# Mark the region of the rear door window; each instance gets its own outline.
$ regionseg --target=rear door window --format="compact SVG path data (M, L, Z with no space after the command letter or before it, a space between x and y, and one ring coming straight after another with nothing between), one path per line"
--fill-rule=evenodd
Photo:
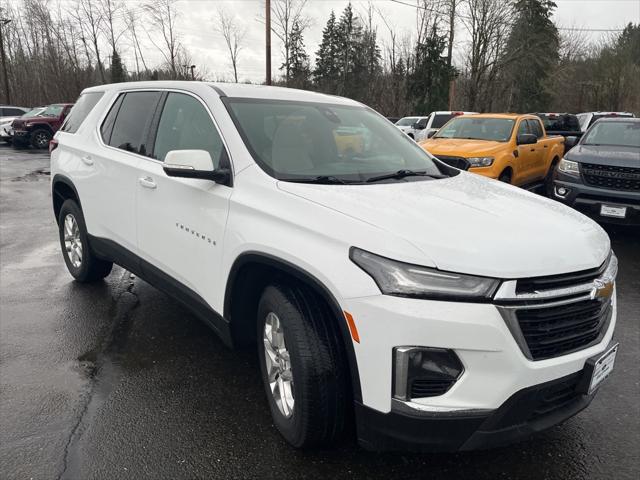
M101 92L89 92L81 95L73 107L62 127L61 130L68 133L75 133L92 110L105 93Z
M219 167L223 146L222 140L207 110L199 100L190 95L171 92L165 102L158 126L153 153L155 158L163 162L167 153L173 150L204 150L210 153L215 169Z
M103 139L110 146L142 155L148 156L150 152L150 146L148 140L150 126L159 100L162 94L161 92L126 92L114 104L109 114L102 125ZM109 139L103 136L108 133ZM112 121L114 126L109 126Z
M436 128L438 129L445 125L450 119L454 117L454 115L452 114L436 114L434 117L431 127L432 128Z

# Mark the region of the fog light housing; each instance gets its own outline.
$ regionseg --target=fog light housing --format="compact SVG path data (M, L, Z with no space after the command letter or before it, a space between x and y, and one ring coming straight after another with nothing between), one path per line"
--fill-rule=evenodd
M567 188L562 186L555 186L554 191L555 191L555 195L560 198L566 198L570 191L571 190Z
M451 350L447 349L423 347L395 347L393 354L393 397L403 401L407 401L417 398L433 397L442 395L448 391L463 373L464 369L457 355Z

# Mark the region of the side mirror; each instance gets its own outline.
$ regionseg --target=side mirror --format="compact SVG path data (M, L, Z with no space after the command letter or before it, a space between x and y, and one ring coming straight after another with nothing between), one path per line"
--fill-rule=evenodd
M579 140L577 136L569 136L565 138L564 142L565 150L568 150L572 148L577 144Z
M519 134L517 137L516 142L517 140L517 145L526 145L535 144L537 143L537 139L536 135L532 134Z
M437 132L437 130L432 130L427 133L427 138L432 138Z
M171 177L188 178L210 180L219 183L228 183L231 173L229 169L214 169L212 160L209 152L202 150L172 150L166 154L163 169L167 175Z

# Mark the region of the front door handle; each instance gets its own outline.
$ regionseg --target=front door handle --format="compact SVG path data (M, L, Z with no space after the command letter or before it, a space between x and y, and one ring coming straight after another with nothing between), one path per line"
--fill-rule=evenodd
M81 161L87 165L91 167L94 163L93 159L90 156L86 155L81 157Z
M151 177L147 176L148 177L143 177L139 178L139 182L142 187L146 188L153 189L157 188L157 186L153 179Z

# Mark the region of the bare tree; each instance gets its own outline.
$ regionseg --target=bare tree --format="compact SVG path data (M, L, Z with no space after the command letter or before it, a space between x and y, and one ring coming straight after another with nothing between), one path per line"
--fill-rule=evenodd
M149 71L141 47L138 35L137 26L138 17L136 13L133 9L125 8L125 19L133 47L136 66L136 72L139 79L140 77L140 72L139 61L141 62L145 72Z
M272 18L272 25L271 30L282 43L282 51L284 59L283 66L285 70L285 83L289 83L290 76L289 65L290 67L291 35L293 25L297 23L301 34L311 25L311 19L304 15L303 11L307 3L307 0L271 0Z
M172 78L175 79L179 77L178 66L178 57L182 46L179 39L176 25L178 14L175 7L176 0L156 0L155 3L148 3L143 6L144 11L149 15L149 19L154 28L160 32L164 46L159 46L154 40L147 30L147 35L152 44L160 51L172 73Z
M238 82L238 77L237 68L239 53L242 48L242 44L247 31L240 27L236 22L235 18L230 16L224 9L219 8L217 14L217 31L222 34L228 49L231 62L234 74L234 78L236 83Z
M467 108L473 111L487 109L491 105L484 102L479 102L479 98L482 93L489 95L488 87L492 82L497 74L501 57L509 28L508 21L509 11L504 2L497 0L468 0L467 14L463 18L463 22L471 37L469 46L466 51L466 64L468 71Z
M78 0L74 8L69 13L76 21L83 33L83 41L88 41L92 46L96 59L102 83L106 83L105 72L100 53L100 48L101 36L104 22L104 18L103 14L96 4L90 0Z

